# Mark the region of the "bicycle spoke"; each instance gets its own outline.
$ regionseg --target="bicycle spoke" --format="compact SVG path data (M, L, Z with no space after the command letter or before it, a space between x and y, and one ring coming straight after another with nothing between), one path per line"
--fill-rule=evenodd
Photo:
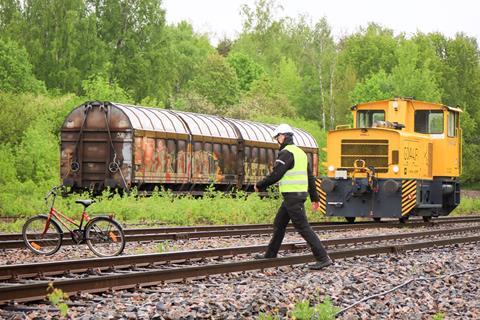
M100 256L111 256L120 254L123 250L125 244L125 240L123 232L119 224L108 218L99 218L91 223L86 231L87 239L87 244L94 253Z
M27 221L24 226L22 233L26 246L35 253L49 255L55 253L61 245L62 237L60 228L52 220L48 220L46 216L35 216Z

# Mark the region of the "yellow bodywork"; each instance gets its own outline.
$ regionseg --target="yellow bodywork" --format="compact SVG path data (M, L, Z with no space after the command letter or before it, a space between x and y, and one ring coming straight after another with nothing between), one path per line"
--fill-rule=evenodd
M328 177L335 177L339 170L347 170L350 177L353 171L355 160L364 160L366 167L374 167L376 177L381 178L429 180L438 177L457 178L461 173L461 130L459 126L459 117L460 109L448 107L443 105L408 99L394 99L365 103L352 107L354 123L353 128L345 128L329 131L327 141L327 162L323 164L327 167ZM415 126L416 113L429 114L421 110L435 113L436 129L435 133L419 133ZM377 121L370 127L359 127L359 113L374 110L384 111L384 121ZM397 124L396 128L390 125Z

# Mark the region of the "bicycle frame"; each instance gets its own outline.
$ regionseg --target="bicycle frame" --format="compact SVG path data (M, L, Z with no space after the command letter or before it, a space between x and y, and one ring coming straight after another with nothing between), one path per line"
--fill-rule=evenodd
M48 228L48 223L53 216L62 226L63 226L70 232L74 231L68 227L70 226L65 222L65 220L72 225L81 230L83 225L84 221L88 222L90 219L86 211L84 210L81 217L80 223L78 223L61 212L56 210L54 207L51 207L48 217L47 224L46 223L45 233Z
M87 222L91 219L90 218L84 207L79 224L74 220L63 213L55 209L54 205L55 201L57 195L56 192L52 192L53 196L52 202L50 208L47 220L43 234L45 234L49 227L50 221L53 217L64 227L71 233L74 231L68 227L70 226L65 222L65 220L72 225L73 225L81 231L84 221ZM49 194L44 200L48 201Z

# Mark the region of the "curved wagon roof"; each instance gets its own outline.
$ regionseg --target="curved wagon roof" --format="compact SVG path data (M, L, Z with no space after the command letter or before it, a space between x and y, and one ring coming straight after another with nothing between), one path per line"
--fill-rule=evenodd
M258 122L228 118L214 115L210 115L181 111L163 109L151 107L147 107L111 102L98 102L87 102L74 110L69 116L66 121L74 121L70 117L75 117L75 126L79 126L81 122L78 118L79 113L78 109L90 106L109 106L122 112L128 120L131 129L154 132L210 137L233 140L243 139L245 141L250 141L255 143L272 144L276 144L272 136L275 126ZM303 130L294 127L294 140L295 144L301 147L312 148L318 148L317 142L310 134ZM72 127L67 125L64 122L64 127Z
M114 106L123 111L130 121L132 128L137 130L156 131L174 133L189 134L189 131L185 124L179 116L173 112L164 109L129 105L116 103L110 103Z

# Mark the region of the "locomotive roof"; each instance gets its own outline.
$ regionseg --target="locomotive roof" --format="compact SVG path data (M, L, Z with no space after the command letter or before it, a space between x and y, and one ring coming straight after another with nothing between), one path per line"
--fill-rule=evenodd
M221 116L201 114L189 112L131 105L112 102L110 105L115 107L122 111L129 119L133 129L151 131L184 134L231 139L237 139L242 138L250 141L277 144L271 137L275 126L258 122L221 117ZM295 144L301 147L314 148L318 148L318 144L310 134L303 130L294 127L294 140Z
M417 103L440 109L446 108L446 109L457 112L464 112L458 107L453 107L449 106L439 103L430 102L421 100L417 100L410 98L394 98L390 99L386 99L384 100L372 101L359 103L351 108L355 108L364 107L371 105L373 105L381 103L387 103L391 101L409 101L413 103Z

